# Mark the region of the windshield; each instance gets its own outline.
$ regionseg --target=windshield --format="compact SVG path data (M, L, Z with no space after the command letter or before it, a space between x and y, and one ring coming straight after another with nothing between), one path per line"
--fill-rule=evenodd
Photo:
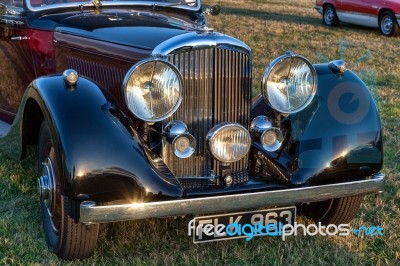
M133 5L137 6L140 5L156 7L166 7L179 8L193 10L197 10L200 6L200 0L172 0L154 1L142 0L138 1L132 0L91 0L87 1L81 0L26 0L28 9L33 10L31 11L42 10L52 8L82 6L90 6L96 5L100 2L102 6L122 6Z

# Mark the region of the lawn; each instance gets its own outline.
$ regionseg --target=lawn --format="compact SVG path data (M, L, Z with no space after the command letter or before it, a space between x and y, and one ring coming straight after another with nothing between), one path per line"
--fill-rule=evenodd
M271 60L290 49L308 58L315 63L327 62L334 59L345 59L351 69L360 74L376 97L382 114L385 152L385 163L383 171L387 178L384 192L380 197L368 196L357 216L352 222L352 226L379 225L384 228L384 235L380 237L335 236L325 237L290 237L285 242L278 238L266 237L257 237L250 241L244 239L195 245L187 234L187 224L192 217L161 219L152 219L102 225L98 243L95 254L92 258L79 262L83 264L117 265L132 264L230 264L309 265L400 265L400 168L399 155L400 141L398 135L400 128L400 71L398 65L400 38L386 38L381 36L377 30L350 25L341 25L337 28L324 27L320 16L313 8L314 0L233 0L217 2L224 8L219 16L209 18L210 26L217 30L236 37L247 43L253 50L253 75L254 95L259 91L261 78L266 66ZM28 158L21 163L0 155L0 264L23 265L31 264L58 265L76 265L59 261L56 256L48 251L41 227L36 181L35 147L31 147ZM307 223L306 219L299 217L300 221ZM207 0L206 5L215 3Z

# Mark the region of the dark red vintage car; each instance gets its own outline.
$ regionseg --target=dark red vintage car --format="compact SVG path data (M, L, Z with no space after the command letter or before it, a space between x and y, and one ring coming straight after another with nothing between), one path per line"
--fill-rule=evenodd
M354 217L365 194L377 193L383 189L384 175L379 172L383 164L381 126L380 117L372 97L364 83L340 60L314 65L305 58L290 51L271 62L265 70L261 94L252 100L252 51L246 44L234 38L217 32L207 26L207 15L220 13L220 6L213 6L204 12L200 1L94 1L90 2L46 0L0 1L0 150L10 156L24 158L28 145L38 145L38 183L44 232L49 248L62 259L76 259L88 257L94 252L100 223L156 217L184 216L189 214L224 213L228 221L234 218L233 212L242 211L242 216L252 222L258 217L269 217L268 224L294 224L296 211L323 223L347 223ZM256 209L276 206L280 208L263 210Z
M330 26L338 26L339 22L343 22L365 26L379 29L382 34L386 36L394 36L400 33L400 1L392 0L316 0L316 6L315 8L322 16L324 24Z

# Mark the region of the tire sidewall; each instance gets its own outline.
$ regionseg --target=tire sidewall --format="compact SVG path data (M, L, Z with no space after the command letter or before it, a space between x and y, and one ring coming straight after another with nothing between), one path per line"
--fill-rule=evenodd
M338 20L335 9L333 6L329 5L323 8L323 21L324 25L331 26L331 27L336 26L337 26L338 22ZM331 21L327 21L325 17L326 17L326 13L329 13L327 12L331 12L333 13L333 17Z
M61 236L62 230L61 231L62 226L63 219L60 220L60 227L57 232L53 229L53 225L52 220L43 200L40 198L40 204L43 227L47 244L50 250L56 253L59 251L61 245L62 235ZM43 122L40 129L38 147L38 175L40 176L42 172L43 167L42 162L44 162L48 156L46 148L49 143L53 144L49 128L46 121ZM55 164L54 171L58 171L57 160L53 162L54 166ZM63 203L60 207L61 209L61 217L63 217L64 212ZM61 204L63 199L61 196ZM60 173L54 173L57 175Z
M386 11L380 16L379 21L379 29L381 34L388 37L391 36L393 36L396 30L397 24L397 22L394 16L391 12ZM390 32L386 32L382 30L382 22L387 18L391 19L391 20L393 24L392 28Z

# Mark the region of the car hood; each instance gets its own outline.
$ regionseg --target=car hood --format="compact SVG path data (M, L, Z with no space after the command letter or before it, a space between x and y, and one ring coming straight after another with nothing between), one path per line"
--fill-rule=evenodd
M154 49L157 45L166 40L178 35L193 31L195 26L189 20L177 16L173 16L160 13L137 11L125 11L107 10L100 13L90 12L85 13L83 12L61 16L56 16L52 19L55 23L55 30L57 32L81 36L122 45L130 46L142 49L150 50Z

